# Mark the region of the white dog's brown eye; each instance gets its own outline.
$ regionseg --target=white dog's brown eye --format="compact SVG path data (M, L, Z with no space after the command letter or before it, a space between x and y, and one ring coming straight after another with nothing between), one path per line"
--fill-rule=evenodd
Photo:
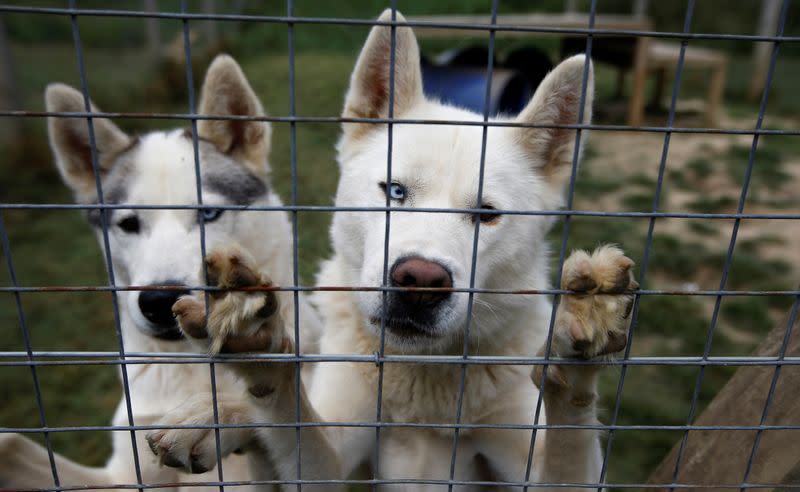
M138 218L135 214L130 216L126 217L117 222L117 226L125 232L127 233L134 234L139 233L140 229L140 223Z
M500 219L501 214L495 213L476 213L472 215L472 222L474 223L477 218L481 223L490 224L496 223ZM496 209L492 205L486 204L482 204L480 208L484 210L489 210L493 211Z

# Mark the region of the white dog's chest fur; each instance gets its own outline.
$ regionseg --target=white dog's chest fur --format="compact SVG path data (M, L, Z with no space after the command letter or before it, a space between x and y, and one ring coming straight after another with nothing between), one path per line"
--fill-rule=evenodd
M388 420L398 422L410 422L451 424L456 421L462 371L462 366L453 364L441 365L397 364L387 364L385 367L383 389L383 402ZM468 366L466 375L460 421L466 424L478 423L497 407L497 402L503 400L522 386L531 384L519 367L505 366ZM370 375L374 377L377 386L377 371L371 371Z
M389 362L384 364L382 392L382 420L392 422L446 424L453 424L456 420L463 366L459 364L422 364ZM498 409L517 403L521 397L535 402L537 391L530 378L530 368L526 366L473 364L467 366L460 420L463 424L487 423ZM332 354L358 354L371 355L379 352L380 342L364 325L363 318L350 292L320 292L315 298L326 327L321 340L321 352ZM322 265L319 277L319 285L346 285L339 272L340 264L334 259ZM352 384L362 384L377 391L380 374L378 367L372 364L357 364L358 372L364 379ZM535 344L536 340L521 340L516 344L511 345L516 353L494 353L491 355L534 355L526 346ZM385 354L401 354L385 346ZM328 365L325 370L336 370L338 363ZM445 428L438 431L451 435L453 429ZM529 406L536 405L528 400Z

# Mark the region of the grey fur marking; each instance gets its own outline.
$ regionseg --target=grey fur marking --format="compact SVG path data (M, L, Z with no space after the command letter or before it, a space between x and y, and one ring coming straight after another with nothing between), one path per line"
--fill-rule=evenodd
M265 195L268 191L268 187L265 181L249 171L245 166L226 155L219 152L213 144L201 140L201 153L202 180L203 188L223 196L232 203L236 205L249 205Z
M242 164L222 153L210 142L200 139L199 144L201 163L201 181L204 190L222 195L229 203L236 205L249 205L265 195L269 190L267 183L251 172ZM102 183L105 204L126 204L129 179L136 166L136 150L138 146L138 138L135 143L116 156L114 162ZM102 227L101 209L91 209L86 212L88 222L95 227ZM106 210L106 224L110 226L113 210Z

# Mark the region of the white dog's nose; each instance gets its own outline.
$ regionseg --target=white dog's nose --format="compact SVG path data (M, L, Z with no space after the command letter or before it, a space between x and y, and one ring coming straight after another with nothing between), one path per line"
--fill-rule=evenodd
M443 288L449 288L453 287L452 275L444 266L436 262L417 257L399 259L393 266L391 272L391 283L393 287ZM406 302L410 304L430 306L437 304L450 296L450 292L424 291L409 291L397 293Z

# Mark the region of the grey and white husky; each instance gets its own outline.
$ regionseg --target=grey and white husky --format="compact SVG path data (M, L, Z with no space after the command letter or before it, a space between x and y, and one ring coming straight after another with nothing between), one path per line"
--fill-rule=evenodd
M86 214L103 245L102 223L107 224L113 271L118 286L174 285L176 290L120 291L119 300L122 335L126 352L192 352L194 347L184 338L173 316L172 306L181 295L188 293L187 287L204 284L199 223L204 222L206 244L210 251L218 244L238 243L249 252L253 262L269 272L278 285L292 285L290 227L286 213L270 211L252 212L213 208L226 205L279 206L280 200L270 187L268 158L271 132L268 122L206 119L197 122L203 204L211 208L135 208L109 209L104 216L96 209ZM110 204L192 206L198 203L193 138L190 130L157 131L133 138L107 119L94 118L93 127L104 202ZM205 364L129 364L127 368L134 425L153 425L174 408L189 401L211 409L209 368ZM51 117L48 123L50 142L59 172L79 203L98 203L87 119ZM263 108L237 63L229 56L221 55L210 65L203 85L199 114L263 117ZM0 487L50 487L54 483L46 449L20 435L4 434L0 436ZM85 467L58 456L56 460L61 486L129 484L137 483L130 432L113 432L113 451L104 468ZM179 482L218 481L217 471L195 476L162 465L147 448L143 430L135 432L143 484L173 484L158 490L183 490ZM46 91L46 105L49 112L84 112L83 94L63 84L51 84ZM251 476L244 456L232 455L223 461L225 480L248 480ZM310 344L317 338L318 318L300 295L302 330ZM224 401L227 393L241 394L245 389L228 370L216 371L220 397ZM124 397L113 416L112 425L129 426ZM190 472L202 472L205 465L188 458ZM291 295L281 301L289 312L294 308ZM248 442L247 431L242 430L236 445ZM291 324L294 316L284 317ZM222 408L220 418L227 418Z

